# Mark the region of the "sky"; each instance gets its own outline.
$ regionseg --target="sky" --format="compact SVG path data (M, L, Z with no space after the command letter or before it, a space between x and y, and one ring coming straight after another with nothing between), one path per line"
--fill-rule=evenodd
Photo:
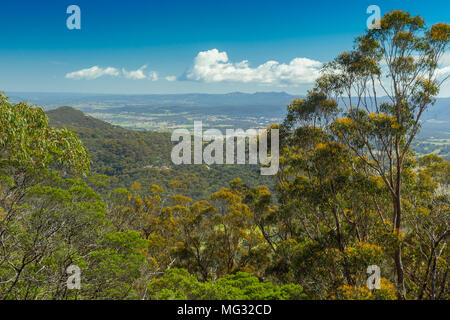
M142 94L161 93L209 93L283 91L293 94L303 94L311 87L321 65L342 52L352 48L354 38L364 32L368 17L367 8L371 5L379 5L382 14L393 9L400 9L423 16L428 25L440 22L450 22L450 0L410 1L387 1L365 0L331 1L213 0L157 1L65 0L41 1L1 0L0 8L0 90L8 92L64 92ZM71 4L80 7L81 29L68 29L66 20L73 14L66 11ZM450 84L441 90L441 96L450 96ZM441 66L450 68L450 54Z

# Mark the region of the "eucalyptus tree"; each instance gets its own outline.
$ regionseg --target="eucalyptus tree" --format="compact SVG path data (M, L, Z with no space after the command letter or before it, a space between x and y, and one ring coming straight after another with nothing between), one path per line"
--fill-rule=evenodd
M396 238L393 255L395 267L398 298L406 298L405 275L402 259L403 215L402 204L404 188L403 177L404 168L409 166L411 158L411 144L420 128L420 120L423 114L434 102L441 86L446 78L439 69L439 64L443 55L447 50L450 39L450 24L440 22L428 28L423 18L398 10L384 14L380 22L380 28L367 30L365 34L356 39L354 48L339 55L332 61L324 66L321 77L316 80L316 86L301 103L291 104L285 123L288 135L296 125L301 127L307 122L320 129L313 132L325 132L333 140L346 146L354 157L365 166L367 172L380 178L384 184L390 196L390 209L385 211L382 219L384 223L390 226ZM337 105L341 107L339 114L332 107Z

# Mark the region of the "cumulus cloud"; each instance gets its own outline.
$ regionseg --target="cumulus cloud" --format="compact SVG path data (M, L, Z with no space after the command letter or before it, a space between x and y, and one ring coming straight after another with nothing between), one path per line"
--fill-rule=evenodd
M447 52L443 54L439 62L439 66L440 66L437 70L437 75L440 76L446 76L450 75L450 52Z
M125 78L130 79L137 80L146 79L146 74L145 76L144 71L147 67L147 65L143 65L143 66L136 70L132 71L127 71L127 70L123 68L122 71Z
M114 77L119 75L120 73L118 69L111 67L101 68L97 66L92 66L94 67L79 70L77 71L71 72L66 74L65 77L69 79L74 79L76 80L85 79L89 80L96 79L103 76L107 75L112 76Z
M136 70L127 71L124 67L120 72L118 68L110 67L102 68L98 66L94 66L90 68L83 69L76 71L68 73L65 76L66 78L71 79L82 80L80 79L92 80L107 75L116 77L122 74L125 78L129 79L136 80L148 79L154 81L158 80L158 73L155 71L150 71L147 75L144 71L147 67L147 65L143 65L143 66Z
M305 58L295 58L287 64L271 60L253 68L249 66L249 62L246 60L240 62L234 63L230 61L226 52L219 52L216 48L211 50L199 52L194 61L193 67L184 75L184 79L188 80L210 82L219 82L224 81L249 83L251 82L265 84L277 84L284 85L289 84L293 85L311 83L319 76L319 71L322 67L322 63L318 61Z
M439 62L440 64L445 65L450 65L450 52L445 52L442 56Z
M153 71L151 71L148 76L148 80L149 79L153 81L157 81L159 77L157 72Z
M165 78L166 80L171 82L176 81L176 78L178 77L174 76L166 76Z
M437 69L437 71L436 71L438 76L449 75L450 75L450 66L448 66L441 68Z
M439 67L436 71L438 80L442 81L444 82L441 84L439 96L442 97L450 97L450 78L449 80L450 74L450 53L445 53L441 58L439 65Z

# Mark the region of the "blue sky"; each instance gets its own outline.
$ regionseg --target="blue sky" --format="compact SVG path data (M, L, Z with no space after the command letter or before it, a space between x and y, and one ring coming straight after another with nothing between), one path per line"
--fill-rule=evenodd
M401 9L423 16L429 25L439 22L450 22L450 1L363 1L298 1L230 0L140 1L136 0L120 1L103 0L13 1L4 0L0 5L0 90L10 91L58 92L135 93L177 93L196 92L219 93L230 92L283 91L302 95L311 85L311 78L320 63L328 61L341 52L351 48L354 37L364 32L369 15L365 12L369 5L379 5L382 14L393 9ZM81 30L69 30L66 26L67 6L77 4L81 10ZM212 63L219 63L220 69L208 69ZM449 90L443 94L450 96Z

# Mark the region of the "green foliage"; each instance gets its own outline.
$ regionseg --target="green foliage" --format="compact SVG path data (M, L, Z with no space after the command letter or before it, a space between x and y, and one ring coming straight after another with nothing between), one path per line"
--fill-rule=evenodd
M89 259L89 264L84 273L85 283L82 292L83 296L90 299L124 299L126 298L137 299L138 295L135 291L133 287L134 282L141 276L141 270L145 269L146 263L146 259L145 250L147 246L147 241L141 237L139 233L134 231L129 231L125 232L118 232L105 234L102 238L100 245L100 249L91 252Z
M0 98L0 169L3 176L12 170L35 170L51 166L57 166L61 168L71 169L76 173L86 173L89 169L89 159L86 150L80 140L70 131L66 129L55 129L48 126L48 119L43 110L37 107L31 107L25 103L11 104L2 92Z
M171 269L166 272L163 277L152 281L149 286L149 294L151 299L166 300L178 299L201 300L225 300L289 300L305 299L306 295L302 291L301 286L290 284L281 286L277 286L270 282L262 282L256 277L244 272L240 272L218 279L215 281L199 282L195 277L191 275L184 269Z

